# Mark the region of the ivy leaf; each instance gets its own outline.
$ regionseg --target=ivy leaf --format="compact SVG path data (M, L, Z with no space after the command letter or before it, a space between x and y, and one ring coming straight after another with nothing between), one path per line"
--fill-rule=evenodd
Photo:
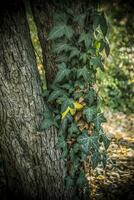
M80 97L84 96L84 93L82 92L76 92L78 93L74 93L74 95L73 95L75 100L79 100Z
M72 83L66 83L62 85L61 84L61 88L68 90L70 90L74 88Z
M72 49L70 53L69 59L72 59L74 57L78 57L80 53L80 51L75 47L73 48Z
M110 141L104 133L100 135L102 136L101 137L105 147L105 149L109 149L108 148L110 144Z
M90 146L89 142L89 138L90 138L87 132L88 131L83 131L81 135L79 137L78 135L77 141L81 146L82 150L87 154L89 151L90 147L89 144Z
M79 169L80 163L78 159L77 159L73 160L73 161L70 172L71 176L74 177L78 169Z
M71 98L64 98L64 100L61 106L61 112L63 112L69 107L74 108L74 104L73 106L74 100Z
M51 91L51 94L49 95L48 102L50 102L55 100L59 97L64 95L62 94L66 95L65 91L61 89L56 89L58 90L54 90L52 93Z
M41 124L40 127L41 130L50 128L53 124L54 126L54 121L52 119L48 118L49 119L44 119Z
M79 152L78 151L80 150L80 147L78 143L75 143L73 146L73 151L75 154Z
M85 41L84 42L87 49L88 49L91 44L92 40L92 38L90 34L91 33L88 33L82 32L79 38L78 43Z
M92 122L95 117L97 113L97 111L96 106L91 106L93 107L88 107L83 110L83 113L86 117L86 119L88 123L91 122Z
M88 58L87 54L85 53L81 53L80 58L80 60L82 60L84 64L87 62Z
M64 34L65 30L64 32L65 26L65 24L58 24L58 25L53 27L49 34L49 35L48 39L50 40L51 39L52 40L62 37L65 33Z
M74 180L69 176L68 175L65 179L65 184L67 188L69 188L73 186L74 186Z
M94 151L91 157L91 163L94 170L96 167L97 167L101 160L101 155L99 151L97 150L98 151Z
M84 89L85 85L83 82L84 81L76 80L75 83L74 87L77 88Z
M59 69L56 75L54 82L57 83L62 81L63 79L68 77L70 73L71 70L67 68L65 63L62 63L58 65L58 69Z
M69 18L69 17L64 11L63 13L61 12L59 13L55 13L53 17L54 23L55 24L63 24L61 23L66 24Z
M73 36L74 32L74 30L70 27L72 26L67 25L69 26L65 26L65 36L69 39Z
M58 141L56 145L56 146L62 150L62 157L66 158L64 157L66 157L68 152L67 145L65 138L63 135L61 135L58 137Z
M97 129L98 131L101 127L101 124L104 122L106 122L106 119L102 113L101 113L93 120L95 125L95 126Z
M65 132L67 128L68 123L68 119L66 118L65 117L62 121L61 126L62 130Z
M85 96L85 100L88 104L90 107L92 105L97 98L97 97L96 93L94 89L90 89L86 95Z
M83 187L85 185L86 181L85 175L84 171L81 171L77 180L76 184L80 186L81 187Z
M102 162L104 169L106 166L108 157L105 152L104 154L103 152L102 157Z
M56 59L57 64L58 63L62 63L62 62L66 63L68 61L68 57L65 55L59 55Z
M84 80L88 82L90 79L90 75L87 68L85 67L78 69L77 72L77 78L83 77Z
M79 130L76 124L74 123L73 122L68 130L68 133L71 135L74 133L78 134L79 132Z
M62 24L55 25L50 32L49 35L48 39L51 40L55 40L62 37L63 36L65 36L69 39L73 36L74 30L71 28L72 27L65 24L61 23Z
M61 42L56 44L55 44L53 48L53 52L59 54L62 52L67 52L71 50L72 48L73 47L68 44L63 42Z
M96 70L97 67L99 67L103 70L104 70L104 66L102 62L100 57L93 57L92 59L91 57L90 64L93 65L93 66Z
M74 21L76 21L79 25L83 27L84 26L84 22L86 17L86 14L79 14L81 15L77 15L74 19Z

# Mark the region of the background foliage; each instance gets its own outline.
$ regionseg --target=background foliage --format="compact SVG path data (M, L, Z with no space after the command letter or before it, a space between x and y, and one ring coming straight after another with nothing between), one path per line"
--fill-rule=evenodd
M111 49L109 58L105 61L105 72L98 71L98 81L99 93L103 100L103 107L107 106L110 110L110 108L114 110L119 111L126 113L133 113L134 111L134 55L134 37L133 39L134 25L133 23L134 19L133 12L131 4L124 2L120 1L120 3L115 1L115 3L108 4L104 4L102 8L106 10L109 23L109 36L108 36L110 43L110 49Z

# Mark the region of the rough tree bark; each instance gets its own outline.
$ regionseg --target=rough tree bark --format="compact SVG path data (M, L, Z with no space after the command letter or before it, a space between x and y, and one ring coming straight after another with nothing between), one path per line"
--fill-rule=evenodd
M60 152L55 147L57 140L57 131L53 128L45 132L39 132L37 129L42 119L41 115L39 114L45 112L45 107L41 93L40 81L36 66L35 57L31 41L27 22L23 4L21 1L16 1L19 2L14 4L8 2L8 6L3 6L0 11L1 12L0 23L0 36L1 40L0 45L0 146L2 157L4 161L4 166L7 179L7 183L10 190L19 195L19 200L22 196L29 199L53 199L57 200L64 199L74 199L74 195L77 196L74 189L69 190L65 189L63 182L65 173L64 164L60 157Z

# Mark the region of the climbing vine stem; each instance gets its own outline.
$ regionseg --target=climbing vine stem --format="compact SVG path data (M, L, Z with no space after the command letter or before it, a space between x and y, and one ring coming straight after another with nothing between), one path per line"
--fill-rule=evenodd
M58 140L57 147L61 149L62 153L62 159L64 159L66 163L66 175L65 182L68 187L75 185L82 187L86 185L85 170L84 164L90 157L92 168L95 169L101 163L105 168L106 162L106 151L109 145L109 141L104 132L102 127L102 123L107 121L101 112L99 105L99 97L98 97L95 83L96 81L96 71L98 67L104 70L103 62L104 58L104 51L108 57L109 51L109 46L106 38L107 32L107 22L104 13L98 11L94 8L88 9L83 13L66 8L66 12L58 12L53 15L53 26L49 34L48 40L50 40L52 44L52 53L56 56L57 73L53 82L43 94L47 100L51 108L48 109L44 114L44 119L41 125L40 129L47 129L54 125L58 130Z

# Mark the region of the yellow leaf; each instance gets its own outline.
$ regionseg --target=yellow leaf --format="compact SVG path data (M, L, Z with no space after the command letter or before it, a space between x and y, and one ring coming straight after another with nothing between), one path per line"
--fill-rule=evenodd
M74 115L76 111L76 108L72 109L71 107L70 110L71 115Z
M83 107L83 105L77 102L74 102L74 106L76 109L77 110L81 110Z
M81 110L84 106L81 104L77 102L72 103L74 104L74 108L72 108L68 106L66 110L62 113L61 112L62 116L62 118L63 120L70 111L71 115L74 115L76 112L76 110Z
M70 109L69 105L66 110L62 113L62 119L64 119L70 110Z

